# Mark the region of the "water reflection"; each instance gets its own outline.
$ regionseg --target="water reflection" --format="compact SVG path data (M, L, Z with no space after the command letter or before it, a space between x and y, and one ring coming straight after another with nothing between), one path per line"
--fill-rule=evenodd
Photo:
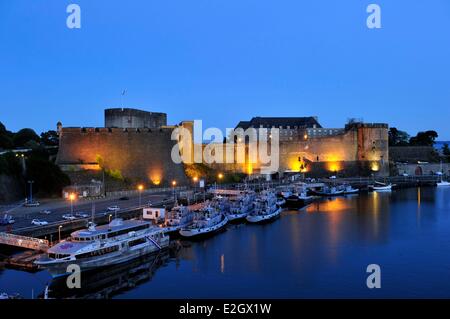
M349 197L325 198L300 211L284 212L280 218L266 225L251 225L245 224L229 225L226 231L201 241L194 242L179 240L182 249L158 260L139 261L103 272L94 273L83 286L82 290L68 290L63 283L51 285L51 297L88 298L293 298L385 297L450 297L450 288L444 278L450 277L450 219L450 189L422 188L396 190L391 193L368 193ZM15 292L19 281L23 282L23 290L29 294L31 282L28 277L5 270L0 281L0 289ZM383 271L383 289L375 291L365 288L366 268L369 263L381 264Z
M166 250L158 254L154 254L139 258L128 263L92 271L83 272L81 278L81 288L77 289L68 289L66 282L66 278L57 278L52 281L49 288L49 298L80 299L108 299L132 289L151 280L157 269L167 263L169 259L169 252ZM43 294L39 297L43 298Z

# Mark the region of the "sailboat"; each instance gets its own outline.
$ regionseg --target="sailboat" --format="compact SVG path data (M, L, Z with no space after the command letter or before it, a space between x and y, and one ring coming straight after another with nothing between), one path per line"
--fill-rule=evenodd
M441 160L440 165L441 165L440 169L440 172L438 172L441 178L440 182L437 182L437 186L439 187L446 186L450 186L450 182L446 181L443 180L443 165Z

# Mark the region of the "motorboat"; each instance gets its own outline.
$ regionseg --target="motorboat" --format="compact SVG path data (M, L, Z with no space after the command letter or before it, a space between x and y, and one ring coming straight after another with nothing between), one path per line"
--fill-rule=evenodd
M194 212L194 216L193 223L190 225L182 228L179 232L181 236L186 237L196 237L207 234L215 232L223 228L227 224L228 220L226 216L222 213L217 210L217 208L208 203L204 207L199 210Z
M108 266L124 263L141 256L162 250L169 246L169 237L164 234L161 228L153 226L151 222L140 220L123 220L119 218L111 221L109 224L97 227L91 221L89 228L73 232L68 239L60 242L54 246L48 249L47 254L35 261L39 268L47 269L53 277L64 276L68 274L68 266L76 264L82 270L88 270Z
M276 205L277 200L275 195L273 191L268 190L264 190L256 199L254 203L254 210L246 218L247 221L251 223L258 223L271 220L280 215L282 208Z

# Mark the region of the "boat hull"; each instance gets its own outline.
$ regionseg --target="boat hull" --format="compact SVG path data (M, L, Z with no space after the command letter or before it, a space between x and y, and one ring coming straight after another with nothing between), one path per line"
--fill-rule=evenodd
M246 218L247 221L251 223L261 223L267 221L269 221L279 216L282 210L281 208L276 208L278 209L274 212L270 214L262 215L248 215Z
M83 259L62 261L46 264L41 264L37 263L40 268L47 269L54 279L55 278L69 275L73 273L68 271L68 265L76 265L80 267L81 271L85 271L94 269L121 264L159 251L169 246L169 240L168 238L158 243L159 247L153 244L149 244L142 247L138 247L124 251L120 251L112 253L99 257L94 257Z
M228 221L228 217L224 217L220 223L207 227L200 228L180 229L179 234L183 237L189 238L198 237L210 234L220 230L226 225Z
M441 187L448 186L446 187L450 186L450 182L438 182L437 185L439 187Z
M373 187L373 191L380 192L388 192L392 191L392 187L390 186L388 187Z
M227 218L229 222L231 222L241 220L247 217L248 215L248 213L238 213L236 214L227 214Z

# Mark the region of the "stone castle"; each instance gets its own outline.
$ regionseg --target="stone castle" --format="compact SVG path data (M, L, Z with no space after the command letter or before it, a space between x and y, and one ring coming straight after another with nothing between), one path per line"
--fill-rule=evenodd
M64 170L94 170L105 169L135 181L150 183L154 185L169 185L173 179L181 184L187 182L183 164L175 164L171 157L172 148L178 142L171 139L172 131L180 125L192 131L194 122L188 121L175 125L167 125L167 115L163 113L156 113L126 108L105 110L105 128L64 127L58 122L58 130L60 141L57 163ZM236 126L244 129L253 128L280 129L280 165L278 173L296 173L300 172L312 177L336 175L343 176L352 176L389 175L388 124L371 124L354 121L349 123L343 128L323 128L316 117L296 118L265 118L257 117L249 121L242 121ZM248 163L242 164L206 164L214 168L226 172L238 172L256 175L260 172L258 163Z

